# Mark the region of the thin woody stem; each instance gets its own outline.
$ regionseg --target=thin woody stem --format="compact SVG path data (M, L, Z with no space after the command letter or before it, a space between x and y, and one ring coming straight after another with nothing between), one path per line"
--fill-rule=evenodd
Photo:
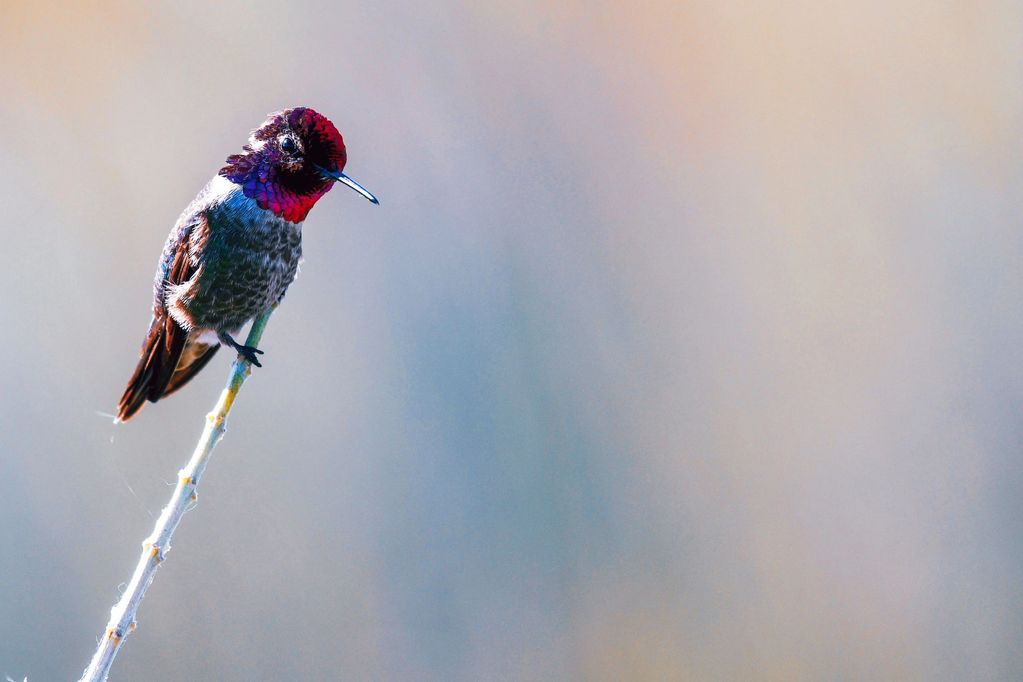
M208 414L202 435L187 465L179 471L178 480L170 501L163 510L150 536L143 542L142 553L130 582L120 599L111 611L111 617L91 661L80 682L105 682L112 664L126 637L135 629L137 612L147 589L154 579L157 569L170 549L172 536L188 508L197 498L196 489L215 447L225 432L226 420L239 390L251 372L250 363L240 354L233 364L228 382L213 411ZM257 347L273 308L255 319L248 334L245 346Z

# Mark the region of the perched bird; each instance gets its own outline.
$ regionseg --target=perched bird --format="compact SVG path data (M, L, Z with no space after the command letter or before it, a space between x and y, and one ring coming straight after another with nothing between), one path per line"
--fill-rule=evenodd
M271 114L252 134L240 154L233 155L180 216L167 238L155 277L152 320L141 351L141 357L119 403L116 421L125 422L138 412L147 400L153 403L179 389L208 363L220 345L227 345L258 367L260 350L240 344L233 336L249 321L280 302L295 277L301 257L302 223L313 206L337 181L350 187L375 204L379 203L373 195L343 173L347 152L341 135L331 121L312 109L300 107Z

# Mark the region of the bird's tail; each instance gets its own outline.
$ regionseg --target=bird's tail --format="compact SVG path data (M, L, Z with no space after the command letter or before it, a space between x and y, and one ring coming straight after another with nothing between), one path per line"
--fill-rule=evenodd
M146 401L156 402L161 398L177 390L191 379L212 357L220 345L200 343L197 336L181 328L169 315L164 314L154 317L142 349L139 362L118 404L117 422L126 422L140 410Z

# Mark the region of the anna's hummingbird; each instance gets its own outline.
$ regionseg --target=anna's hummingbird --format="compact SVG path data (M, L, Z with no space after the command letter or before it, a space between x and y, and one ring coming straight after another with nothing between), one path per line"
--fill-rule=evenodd
M376 204L378 199L342 172L347 160L344 140L332 122L312 109L300 107L270 114L265 122L253 132L241 153L227 157L226 163L180 216L168 237L155 275L153 316L137 366L119 402L117 421L128 421L148 400L154 402L182 387L207 364L222 343L233 348L258 367L258 349L240 344L233 338L245 323L280 302L296 274L301 257L301 224L313 206L337 182L345 184Z

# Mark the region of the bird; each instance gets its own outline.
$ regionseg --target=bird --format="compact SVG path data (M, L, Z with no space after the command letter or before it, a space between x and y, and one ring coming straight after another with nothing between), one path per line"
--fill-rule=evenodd
M119 402L115 422L127 422L149 401L154 403L180 389L208 363L222 344L231 348L257 368L262 350L241 344L234 338L246 323L279 304L296 275L302 255L302 224L311 209L336 183L344 184L375 204L380 204L375 196L343 172L348 156L342 136L328 118L309 107L297 107L271 113L252 133L240 153L227 156L225 164L181 214L166 239L154 279L152 317L136 367Z

